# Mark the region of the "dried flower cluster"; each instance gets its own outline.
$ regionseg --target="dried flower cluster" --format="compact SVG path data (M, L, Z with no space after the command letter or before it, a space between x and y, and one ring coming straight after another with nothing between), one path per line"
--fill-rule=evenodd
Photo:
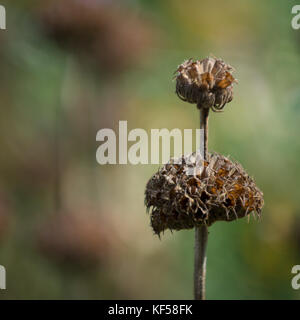
M225 104L230 102L233 98L233 83L237 81L232 75L233 69L230 65L226 64L223 60L209 57L202 60L202 61L190 59L181 64L176 71L176 92L179 98L190 103L197 104L198 108L210 108L216 112L220 111L224 108Z
M188 156L180 157L180 161L172 159L156 173L152 177L147 184L145 194L145 203L150 214L151 218L151 225L154 231L158 235L166 229L174 230L187 229L204 224L208 226L219 220L230 221L243 217L254 211L259 217L263 203L263 195L254 182L240 165L217 153L209 154L200 171L194 175L187 174L187 170L198 167L195 153Z

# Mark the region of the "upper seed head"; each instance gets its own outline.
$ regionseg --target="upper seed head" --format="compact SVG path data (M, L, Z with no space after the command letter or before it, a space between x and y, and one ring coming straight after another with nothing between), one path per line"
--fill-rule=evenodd
M202 60L193 61L193 59L186 60L181 64L175 72L176 84L176 92L179 98L188 102L197 104L198 108L210 108L216 112L221 111L227 103L229 103L233 98L233 83L238 81L232 76L233 69L230 65L226 64L223 60L210 57Z

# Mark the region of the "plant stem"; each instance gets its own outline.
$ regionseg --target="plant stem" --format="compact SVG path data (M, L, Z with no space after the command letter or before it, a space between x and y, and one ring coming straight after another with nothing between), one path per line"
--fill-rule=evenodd
M201 226L195 227L195 241L194 264L194 296L195 300L205 300L205 295L206 291L205 287L206 277L206 254L208 235L208 228L205 224ZM206 160L208 151L208 122L209 108L200 108L200 129L203 129L202 132L203 133L200 138L203 146L203 159Z
M208 123L209 109L207 108L201 108L200 111L200 129L204 130L203 131L203 135L201 135L200 139L202 140L203 138L203 155L204 160L207 160L208 148Z
M208 234L208 230L207 226L203 226L195 227L195 249L194 282L194 296L195 300L205 300L205 296L206 290L205 286L206 278L206 253Z

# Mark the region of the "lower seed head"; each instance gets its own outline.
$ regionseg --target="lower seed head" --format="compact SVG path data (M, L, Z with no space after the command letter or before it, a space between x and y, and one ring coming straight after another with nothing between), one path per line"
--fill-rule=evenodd
M232 221L250 214L253 210L259 216L260 216L264 201L262 192L260 191L253 180L245 171L240 164L233 162L227 158L217 153L209 154L208 159L199 170L196 160L195 153L188 156L184 156L179 159L172 160L161 168L156 174L154 174L147 184L145 194L145 203L150 214L151 221L151 225L155 233L159 234L167 229L173 230L190 229L196 226L205 225L209 226L218 221ZM196 173L190 176L192 170Z

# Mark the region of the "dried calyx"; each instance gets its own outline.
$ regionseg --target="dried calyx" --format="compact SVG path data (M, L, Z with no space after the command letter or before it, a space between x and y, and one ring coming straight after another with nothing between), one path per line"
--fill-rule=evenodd
M257 187L254 181L245 171L240 164L233 162L227 158L219 154L215 153L208 155L208 160L204 162L201 172L194 175L189 175L191 168L198 168L199 164L196 160L195 153L188 156L184 156L179 159L172 160L161 168L156 174L154 174L147 184L145 194L145 203L150 214L151 218L151 225L154 231L158 235L166 229L175 230L190 229L200 225L205 225L209 226L218 220L231 221L245 216L254 211L258 217L260 216L263 203L263 194Z
M190 103L197 104L198 108L210 108L216 112L220 112L224 107L228 103L233 99L233 83L238 81L232 76L233 69L230 65L226 64L223 60L210 57L202 60L196 60L190 59L181 64L175 72L176 84L176 92L179 98Z

